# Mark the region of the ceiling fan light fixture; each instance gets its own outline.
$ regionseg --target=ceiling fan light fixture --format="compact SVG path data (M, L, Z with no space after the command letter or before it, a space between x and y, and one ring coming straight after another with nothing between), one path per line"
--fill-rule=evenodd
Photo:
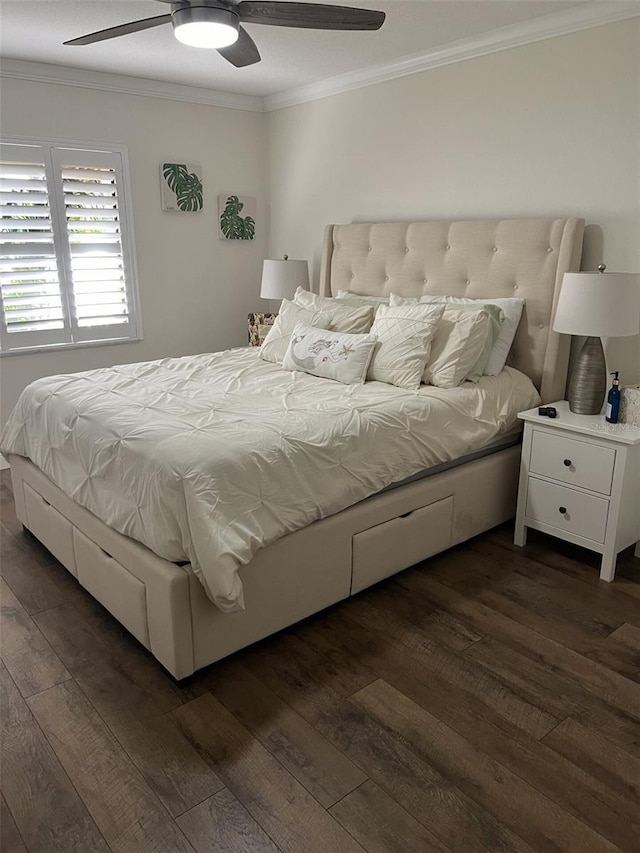
M230 10L206 6L193 6L176 10L172 13L172 17L175 37L181 42L189 46L208 49L218 49L234 44L239 36L239 17Z

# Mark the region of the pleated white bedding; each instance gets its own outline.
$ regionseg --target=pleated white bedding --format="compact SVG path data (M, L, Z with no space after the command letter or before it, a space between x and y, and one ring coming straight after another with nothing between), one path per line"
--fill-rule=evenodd
M75 502L85 507L117 531L140 542L168 561L188 560L213 601L225 612L243 608L242 585L236 570L262 547L316 520L339 511L421 470L484 446L514 426L517 412L535 406L540 398L530 379L513 369L449 391L422 385L419 391L408 391L378 382L348 386L302 373L294 373L259 359L257 348L244 349L109 368L39 379L25 389L1 436L0 452L28 457Z

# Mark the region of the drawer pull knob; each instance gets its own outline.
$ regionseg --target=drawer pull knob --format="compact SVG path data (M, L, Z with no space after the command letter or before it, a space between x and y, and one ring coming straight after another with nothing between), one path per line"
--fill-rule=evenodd
M564 459L563 463L565 467L570 467L572 463L570 459Z
M567 508L563 506L559 507L559 512L563 515L565 515L567 512Z

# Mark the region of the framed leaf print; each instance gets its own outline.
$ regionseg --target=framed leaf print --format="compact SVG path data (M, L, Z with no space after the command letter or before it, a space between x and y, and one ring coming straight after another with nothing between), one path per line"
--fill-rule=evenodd
M161 164L161 198L163 211L190 212L200 211L203 207L202 168L198 165L166 162Z
M236 240L253 240L255 236L256 220L256 201L254 197L229 194L218 195L219 219L219 235L221 239Z

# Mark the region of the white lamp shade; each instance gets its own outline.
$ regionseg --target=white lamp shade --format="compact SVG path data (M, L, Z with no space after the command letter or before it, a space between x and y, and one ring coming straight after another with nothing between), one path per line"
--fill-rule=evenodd
M564 274L553 326L555 331L575 335L605 337L634 336L640 333L640 275L623 273L576 272Z
M308 264L307 260L264 260L260 296L266 299L291 299L299 287L309 291L310 284Z

